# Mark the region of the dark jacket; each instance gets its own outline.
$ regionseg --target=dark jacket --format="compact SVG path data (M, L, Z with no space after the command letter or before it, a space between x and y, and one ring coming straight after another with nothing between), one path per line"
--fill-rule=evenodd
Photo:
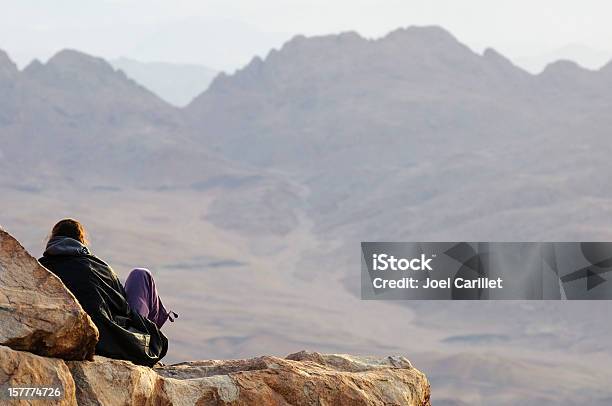
M60 278L67 287L75 296L85 311L89 314L100 333L100 338L96 348L96 354L112 358L127 360L140 365L152 366L165 356L168 346L168 340L154 323L130 309L124 288L116 275L109 265L90 253L88 249L78 241L67 237L55 237L49 243L40 263Z

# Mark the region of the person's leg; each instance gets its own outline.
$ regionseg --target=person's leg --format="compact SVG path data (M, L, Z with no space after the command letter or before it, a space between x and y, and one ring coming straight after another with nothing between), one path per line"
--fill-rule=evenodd
M125 283L125 289L128 302L131 308L143 316L154 322L160 329L170 315L165 308L158 294L154 280L149 270L142 268L135 268L130 273Z

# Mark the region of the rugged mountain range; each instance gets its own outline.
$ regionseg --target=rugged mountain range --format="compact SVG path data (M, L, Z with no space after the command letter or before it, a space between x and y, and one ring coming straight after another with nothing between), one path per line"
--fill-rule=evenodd
M76 183L93 187L118 187L125 185L144 187L163 187L201 181L215 175L217 166L223 166L231 172L231 164L220 164L220 160L209 154L206 147L196 144L182 132L180 112L103 60L70 49L58 53L45 64L35 61L20 72L4 53L0 58L0 87L3 91L0 127L1 150L4 157L2 162L6 167L0 181L17 187L39 189L65 183Z
M608 142L610 123L612 64L593 72L563 61L552 64L539 75L532 75L520 69L492 49L479 56L438 27L400 29L378 40L367 40L353 33L313 38L296 37L263 60L257 58L233 76L220 76L184 111L194 140L203 141L225 157L262 168L284 169L311 190L305 207L327 236L338 231L339 238L374 239L540 239L607 238L611 223L603 205L594 204L596 199L608 199L609 160L612 144Z
M437 385L469 404L491 404L502 387L509 404L580 402L604 404L610 393L593 393L589 401L574 383L611 370L609 303L365 303L359 300L359 242L363 240L527 240L612 240L611 142L612 64L592 72L565 60L552 64L536 76L522 70L492 49L478 55L439 27L411 27L372 41L353 33L311 38L297 37L231 75L220 74L187 108L175 109L100 59L65 50L45 64L34 63L20 72L4 53L0 57L0 188L5 223L34 252L40 251L41 238L57 216L76 216L91 224L98 253L124 274L137 263L155 269L162 293L188 316L169 330L175 344L173 358L243 357L268 352L292 352L308 346L328 352L402 352L416 340L437 356L429 358L434 402ZM480 372L450 381L444 371L458 367L472 353L488 371L509 370L484 376ZM504 385L526 365L546 362L547 368L529 368L530 390ZM573 371L559 380L568 390L556 393L548 375L560 369ZM488 362L482 353L500 354L508 359Z

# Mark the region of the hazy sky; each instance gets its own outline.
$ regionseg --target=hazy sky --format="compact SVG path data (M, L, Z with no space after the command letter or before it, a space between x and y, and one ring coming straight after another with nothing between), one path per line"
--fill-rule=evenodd
M0 47L22 66L34 57L45 60L57 50L68 47L108 58L124 56L147 60L205 64L218 69L232 70L248 62L254 54L264 55L270 48L280 46L285 40L298 33L309 35L355 30L367 37L379 37L396 28L411 25L440 25L452 32L458 39L478 51L489 45L516 60L526 56L538 56L572 44L568 52L588 65L592 65L612 54L612 3L604 0L497 0L425 0L421 1L381 0L93 0L14 1L1 0L3 4L0 16Z

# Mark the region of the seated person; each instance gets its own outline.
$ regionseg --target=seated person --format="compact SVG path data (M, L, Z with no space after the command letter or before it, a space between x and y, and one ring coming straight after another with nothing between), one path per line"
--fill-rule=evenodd
M143 316L152 321L160 328L168 319L173 322L176 315L174 312L166 310L158 294L153 277L149 270L144 268L135 268L130 273L127 278L124 286L128 302L131 308Z
M167 311L159 298L152 275L148 270L139 268L132 271L127 280L125 289L110 266L89 252L85 229L77 220L65 219L57 223L53 228L43 256L39 261L44 266L60 278L66 286L71 291L97 327L100 335L96 348L96 354L118 359L128 360L141 365L152 366L165 356L169 342L160 329L167 319L172 320L173 313Z

